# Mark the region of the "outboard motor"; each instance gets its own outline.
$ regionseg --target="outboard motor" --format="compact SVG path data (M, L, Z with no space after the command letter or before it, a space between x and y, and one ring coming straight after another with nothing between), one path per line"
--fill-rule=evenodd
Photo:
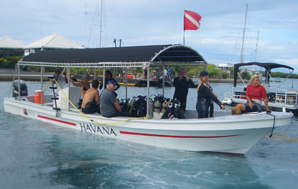
M13 89L12 96L14 97L18 97L19 93L18 94L19 82L20 84L20 96L27 96L28 94L27 86L25 82L22 80L15 80L13 83Z

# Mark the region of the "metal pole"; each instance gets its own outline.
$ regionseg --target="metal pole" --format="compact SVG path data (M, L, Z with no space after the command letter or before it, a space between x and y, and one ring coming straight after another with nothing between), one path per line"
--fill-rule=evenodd
M70 67L67 68L67 73L68 87L68 99L70 99ZM68 111L70 111L70 103L68 100Z
M259 30L258 32L257 39L255 51L255 61L256 63L257 55L257 50L258 46L259 34Z
M43 94L43 71L44 67L41 67L41 104L43 107L43 99L44 101L43 97L42 92Z
M103 80L102 85L103 83L102 92L105 88L105 74L106 76L105 71L105 66L103 69Z
M127 101L128 93L128 84L127 86L128 80L128 75L127 77L128 72L128 68L127 67L125 71L126 79L126 86L125 91L126 95L126 99Z
M149 114L149 102L150 88L150 67L148 63L147 72L147 104L146 113L146 117L147 117L151 116Z
M103 0L101 0L101 4L100 19L100 37L99 46L101 49L102 45L102 25L103 27L102 22L102 11L103 7L102 9L103 5Z
M165 83L165 78L164 65L162 65L162 71L163 75L162 84L162 93L164 97Z
M183 45L185 45L185 29L183 32Z
M244 42L245 36L246 23L247 15L248 6L246 3L245 21L244 23L243 36L242 41L241 56L241 63L243 63L244 62L243 57Z
M20 66L18 63L18 100L20 100L20 93L21 95L20 91L20 87L21 89L20 84Z

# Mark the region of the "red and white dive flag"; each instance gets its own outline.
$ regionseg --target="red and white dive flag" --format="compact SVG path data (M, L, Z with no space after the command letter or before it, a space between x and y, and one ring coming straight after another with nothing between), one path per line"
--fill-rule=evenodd
M195 12L185 10L184 13L184 30L195 30L199 29L200 25L201 16Z

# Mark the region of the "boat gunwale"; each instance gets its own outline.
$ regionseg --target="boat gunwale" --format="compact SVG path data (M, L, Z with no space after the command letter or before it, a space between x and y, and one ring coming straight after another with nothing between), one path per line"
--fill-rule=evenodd
M236 115L226 115L217 117L209 118L197 119L199 118L183 119L141 119L143 118L137 119L133 119L129 120L129 122L140 123L145 123L143 122L152 123L177 125L184 124L217 124L219 123L224 124L240 122L242 123L251 122L255 122L273 120L273 116L263 116L268 114L265 113L267 112L259 112L261 113L256 113ZM51 109L53 108L49 106L41 106L41 105L26 101L19 101L15 99L12 97L8 98L6 97L5 96L4 101L5 104L5 101L9 101L13 103L17 101L18 107L20 103L23 105L28 105L34 108L44 109L53 113L55 113L55 110ZM86 115L94 120L99 121L109 121L108 125L109 124L110 124L114 121L125 121L133 117L110 117L112 118L105 117L99 114L98 115L90 114L86 114ZM75 111L72 109L71 111L63 110L59 110L64 114L70 114L74 116L79 114L79 112ZM293 116L293 114L291 113L287 113L287 115L282 115L282 117L278 117L279 120L283 119L287 119ZM258 116L258 119L251 119L252 115L254 117L258 115L262 115L262 117ZM222 119L223 117L228 118L226 117L233 118L233 117L236 119ZM281 114L281 112L275 112L276 115ZM88 120L85 121L88 122L96 124L95 122L92 122ZM66 119L70 119L63 116L60 118ZM115 125L119 126L118 124Z

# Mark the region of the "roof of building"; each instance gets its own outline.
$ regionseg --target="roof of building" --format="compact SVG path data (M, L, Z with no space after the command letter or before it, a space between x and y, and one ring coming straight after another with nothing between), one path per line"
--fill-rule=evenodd
M21 42L11 38L7 36L3 36L5 37L0 38L0 48L7 48L20 49L24 47L24 44Z
M57 34L53 34L31 43L25 46L25 49L45 48L66 49L80 49L84 48L83 46L79 45L72 41L61 36Z

